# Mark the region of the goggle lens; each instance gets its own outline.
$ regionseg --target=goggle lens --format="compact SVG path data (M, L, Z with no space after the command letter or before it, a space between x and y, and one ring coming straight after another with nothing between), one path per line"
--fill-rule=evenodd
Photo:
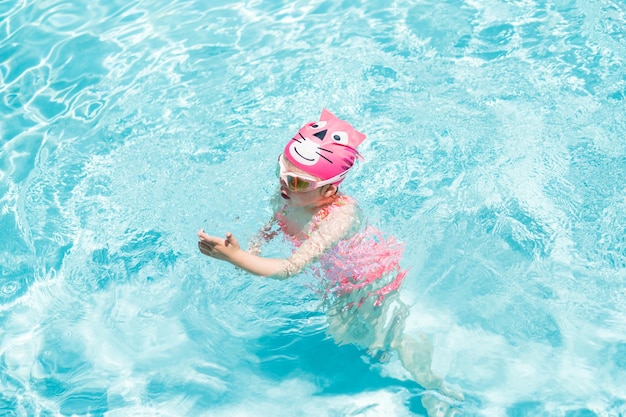
M300 192L308 190L315 187L311 182L296 176L288 175L286 177L286 181L288 188L292 191Z
M312 181L296 176L292 174L288 173L283 174L282 172L284 169L280 160L276 168L276 176L284 180L288 188L292 191L299 192L308 191L316 187L316 183Z
M276 169L276 175L285 182L289 190L296 192L300 192L309 191L327 184L332 184L340 181L345 177L346 171L332 178L326 180L320 181L296 175L294 173L286 172L286 168L281 160L282 154L279 157Z

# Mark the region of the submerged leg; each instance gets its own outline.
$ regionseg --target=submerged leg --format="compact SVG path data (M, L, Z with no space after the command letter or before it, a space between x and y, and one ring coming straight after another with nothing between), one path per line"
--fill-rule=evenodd
M432 361L433 349L428 339L425 335L420 335L417 339L404 335L400 335L400 337L393 340L391 346L396 351L403 366L412 376L414 380L427 389L439 389L443 383L443 378L433 372L431 368Z
M349 305L345 299L336 304L327 311L329 320L328 331L338 344L352 343L365 347L372 356L390 349L395 350L403 367L409 372L413 380L428 390L433 390L450 399L459 401L463 400L463 394L450 388L444 383L443 378L432 370L433 348L427 336L422 334L415 337L405 334L405 321L409 314L409 309L400 299L398 293L394 292L388 295L380 306L373 298L361 298L357 304L353 299ZM453 415L440 413L446 408L446 402L436 396L426 393L422 399L426 409L435 408L440 411L431 415Z
M458 414L458 410L452 406L450 400L462 401L463 397L462 393L451 388L446 385L442 377L432 370L433 348L428 338L424 335L420 335L416 338L402 334L401 337L394 339L391 347L396 351L403 366L412 376L415 381L428 390L436 391L449 400L447 400L432 392L425 392L421 399L422 405L426 410L429 417L451 417Z
M445 382L443 378L432 370L432 365L433 349L431 343L425 335L420 335L417 339L403 334L400 338L394 340L391 346L396 351L403 366L412 376L414 380L425 388L438 391L443 395L457 401L462 401L464 397L462 393L448 386Z
M426 410L429 417L453 417L459 415L459 410L455 408L448 403L439 398L435 395L431 393L425 393L422 397L421 401L423 406Z

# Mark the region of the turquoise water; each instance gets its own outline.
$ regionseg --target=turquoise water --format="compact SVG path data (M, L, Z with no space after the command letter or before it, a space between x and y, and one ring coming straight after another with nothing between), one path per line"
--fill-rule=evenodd
M467 416L625 416L626 410L626 10L622 0L269 1L12 1L0 3L0 416L423 416L419 399L423 389L409 380L394 358L381 364L354 346L338 346L325 335L326 322L308 273L282 283L255 278L197 254L195 231L202 227L219 235L229 229L244 242L269 218L276 156L295 130L326 107L369 135L361 150L367 160L357 166L343 188L360 202L370 221L406 243L404 266L411 269L401 295L411 307L406 333L427 335L435 348L433 367L466 395L460 411ZM277 244L268 251L278 253L287 249Z

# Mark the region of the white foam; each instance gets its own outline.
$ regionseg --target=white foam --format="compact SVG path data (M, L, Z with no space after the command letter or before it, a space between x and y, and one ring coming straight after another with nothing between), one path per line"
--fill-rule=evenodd
M248 417L252 415L258 416L287 417L299 416L303 417L350 416L375 417L383 416L396 417L405 417L412 416L405 404L408 398L408 393L403 390L392 392L381 390L345 395L318 395L315 384L303 379L288 379L280 382L256 380L254 384L257 388L254 397L246 398L242 403L223 406L209 412L204 415L215 417Z

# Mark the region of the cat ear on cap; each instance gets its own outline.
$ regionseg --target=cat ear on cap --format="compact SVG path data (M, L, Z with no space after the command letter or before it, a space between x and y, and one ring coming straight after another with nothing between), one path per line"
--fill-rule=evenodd
M324 120L337 119L337 117L332 113L326 109L324 108L321 113L320 120Z
M340 119L331 112L325 108L323 108L320 117L320 121L332 121L334 120L339 121L348 126L349 126L352 132L349 133L350 139L350 146L356 149L356 147L362 143L365 139L366 135L360 132L353 128L351 124L341 119Z

